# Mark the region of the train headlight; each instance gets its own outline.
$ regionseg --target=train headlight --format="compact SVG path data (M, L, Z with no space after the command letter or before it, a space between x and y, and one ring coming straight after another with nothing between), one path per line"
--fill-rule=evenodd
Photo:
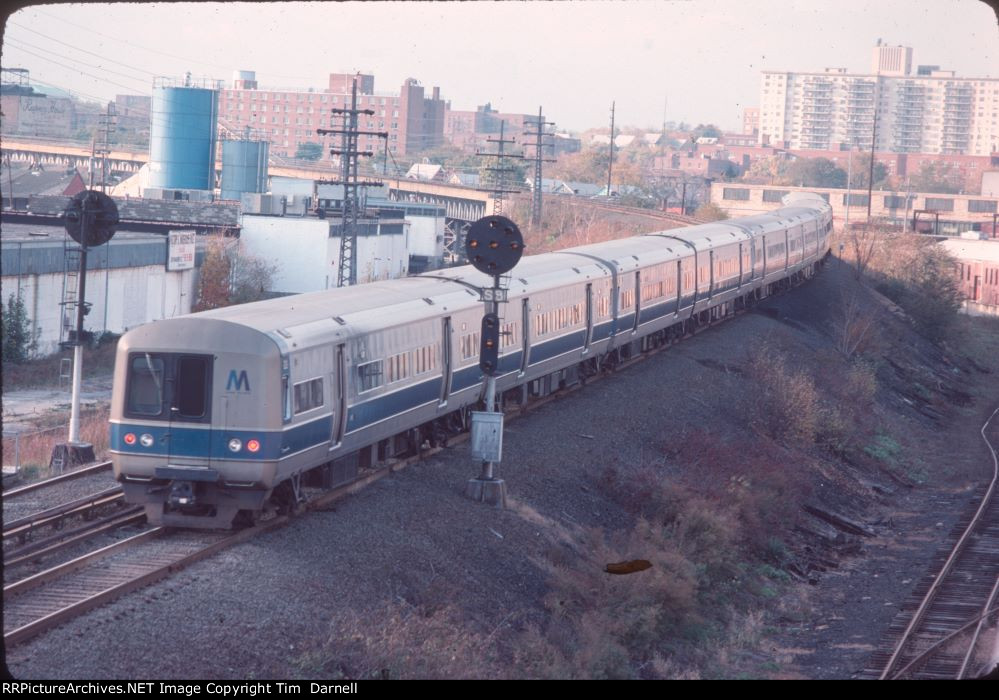
M134 445L136 441L136 436L132 433L128 433L124 435L123 440L127 445Z
M249 452L255 453L259 451L260 447L260 442L255 439L251 439L246 442L246 447Z
M233 452L238 452L242 447L242 441L237 438L232 438L228 443L228 448Z
M154 440L152 435L148 434L142 434L139 440L142 446L146 447L150 447L154 444Z

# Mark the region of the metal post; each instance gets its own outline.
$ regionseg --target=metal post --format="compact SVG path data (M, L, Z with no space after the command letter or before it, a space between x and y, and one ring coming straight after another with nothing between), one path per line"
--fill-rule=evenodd
M849 233L850 198L852 182L852 153L853 149L852 145L849 152L848 169L848 177L845 213L845 219L844 230Z
M612 169L614 158L614 132L615 106L616 102L612 102L611 117L610 146L610 155L608 167L607 190L607 197L611 197L612 173Z
M71 413L68 442L72 444L79 443L80 413L80 396L82 377L82 349L83 327L85 308L85 295L87 255L87 250L86 246L81 245L79 272L77 304L76 335L74 350L74 363L71 405ZM87 202L86 198L83 202L83 226L85 231L87 216Z

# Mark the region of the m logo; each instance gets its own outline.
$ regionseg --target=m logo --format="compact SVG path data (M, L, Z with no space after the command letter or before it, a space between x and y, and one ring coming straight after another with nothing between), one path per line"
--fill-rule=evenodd
M246 370L240 370L238 374L236 370L231 370L228 377L227 386L227 391L243 391L250 392L250 386Z

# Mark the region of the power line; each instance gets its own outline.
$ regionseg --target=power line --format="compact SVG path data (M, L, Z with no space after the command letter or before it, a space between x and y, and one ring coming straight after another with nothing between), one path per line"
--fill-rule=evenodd
M36 34L47 40L55 42L71 49L97 57L134 71L150 75L156 75L155 73L130 66L119 61L113 61L104 55L93 52L48 36L37 31L14 23L10 23L11 26ZM34 46L40 50L50 51L42 47ZM17 41L21 41L25 43L23 39L17 38Z

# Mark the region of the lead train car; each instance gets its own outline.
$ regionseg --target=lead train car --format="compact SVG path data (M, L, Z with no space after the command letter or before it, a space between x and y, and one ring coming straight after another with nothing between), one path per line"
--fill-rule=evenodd
M409 450L463 423L465 408L481 400L483 377L478 367L479 331L483 309L476 289L492 282L469 266L409 278L297 295L153 322L124 334L117 347L111 414L110 449L115 473L130 503L143 504L153 524L216 528L230 527L238 514L252 518L270 501L289 508L300 496L301 476L314 468L328 486L349 481L370 462ZM525 257L509 278L509 302L501 306L502 324L498 390L538 395L557 389L560 384L667 341L812 274L827 253L831 208L815 194L786 196L783 208L765 214Z

